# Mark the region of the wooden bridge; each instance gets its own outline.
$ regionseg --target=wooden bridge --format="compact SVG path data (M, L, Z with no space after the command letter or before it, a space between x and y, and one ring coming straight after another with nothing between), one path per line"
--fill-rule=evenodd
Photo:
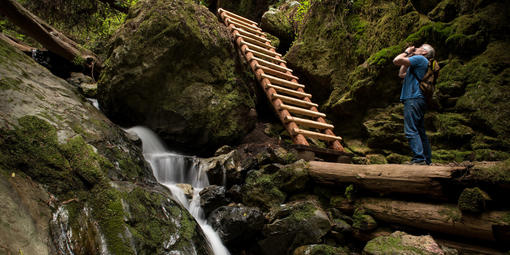
M221 19L228 28L232 35L243 56L249 64L258 81L281 121L291 136L294 143L302 146L310 146L306 138L313 138L329 142L329 148L338 152L346 152L340 143L342 138L333 133L334 126L325 121L326 114L319 112L317 108L317 104L311 101L312 95L304 91L305 85L298 83L299 78L293 74L291 69L286 66L286 61L282 59L282 55L276 52L270 41L262 30L255 22L233 13L220 8L217 13Z

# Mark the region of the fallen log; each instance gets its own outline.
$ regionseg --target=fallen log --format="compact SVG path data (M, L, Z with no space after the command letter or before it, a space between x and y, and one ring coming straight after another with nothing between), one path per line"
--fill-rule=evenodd
M424 196L444 199L446 197L444 187L445 184L468 170L464 167L438 166L389 164L379 165L360 165L336 163L313 161L309 161L309 173L311 177L315 182L323 184L338 184L353 183L362 189L369 190L385 194L391 193L412 194L424 195Z
M510 238L508 234L508 230L510 226L510 211L493 211L487 212L477 215L462 214L460 210L455 205L449 204L432 204L393 200L381 198L364 198L356 201L357 207L365 209L371 215L376 219L385 222L414 227L419 229L456 236L470 238L478 240L494 241L503 244L510 242Z
M0 13L6 16L10 21L18 26L28 35L40 43L47 49L71 62L78 63L97 75L100 72L102 65L98 57L90 51L85 49L39 18L26 9L14 0L0 0L1 7L0 9Z
M26 53L30 53L34 48L31 47L23 44L8 36L2 33L0 33L0 40L2 40L6 42L10 45Z

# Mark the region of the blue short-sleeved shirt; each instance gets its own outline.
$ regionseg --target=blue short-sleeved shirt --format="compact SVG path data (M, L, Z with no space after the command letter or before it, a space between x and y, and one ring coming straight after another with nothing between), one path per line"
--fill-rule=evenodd
M402 101L406 99L417 98L424 98L424 97L419 87L419 83L415 76L410 72L410 68L413 68L414 72L418 77L422 78L425 74L427 70L428 66L428 59L421 55L416 55L409 58L411 65L408 69L405 77L403 83L400 99Z

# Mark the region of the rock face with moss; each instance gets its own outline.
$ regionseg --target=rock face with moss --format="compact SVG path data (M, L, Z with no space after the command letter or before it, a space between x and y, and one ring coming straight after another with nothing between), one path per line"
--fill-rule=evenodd
M335 134L363 139L371 149L370 153L381 152L387 156L392 153L409 155L406 140L403 135L402 114L399 104L401 84L397 74L398 68L392 64L392 59L409 45L432 44L436 50L436 58L442 67L436 89L434 104L429 107L426 122L433 148L433 161L498 160L508 158L510 124L508 78L510 54L502 49L509 47L509 38L504 31L509 29L509 6L499 1L409 1L343 1L323 0L312 3L296 40L285 58L319 103L324 103L324 109L335 125Z
M77 92L71 85L56 77L22 53L0 41L0 125L0 197L6 204L0 210L0 224L5 227L0 230L1 250L7 254L97 254L101 252L111 254L157 254L178 251L184 252L194 250L201 254L211 254L199 226L188 212L172 200L168 190L157 184L139 148L127 137L125 132L113 124Z
M255 105L250 80L246 74L247 69L239 63L233 44L226 29L210 11L190 0L169 2L152 0L143 0L130 10L126 22L112 38L109 57L106 61L98 90L99 101L102 109L113 120L123 126L142 125L148 126L173 147L190 150L195 154L212 152L221 145L236 142L252 129L256 115L253 109Z

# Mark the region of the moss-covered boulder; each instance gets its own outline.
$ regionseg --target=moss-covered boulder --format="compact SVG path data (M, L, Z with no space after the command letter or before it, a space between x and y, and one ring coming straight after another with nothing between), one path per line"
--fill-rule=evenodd
M126 21L111 40L110 53L101 76L98 92L98 97L101 108L111 119L123 126L141 125L148 126L173 147L178 147L184 150L192 150L194 154L205 153L212 154L220 145L237 142L253 128L255 120L253 90L245 68L240 64L228 31L208 9L189 0L168 3L164 1L146 0L139 2L131 9Z
M263 231L265 239L261 240L259 243L264 254L290 254L296 248L305 244L309 244L318 243L321 239L331 228L331 223L326 213L321 208L315 200L307 200L305 201L298 201L283 205L279 208L275 208L270 215L270 222L265 226Z
M56 77L25 55L0 40L0 140L0 196L9 206L2 206L0 238L8 241L9 246L2 246L2 252L14 254L22 253L27 254L96 254L102 252L110 254L154 254L167 252L196 250L200 254L211 254L205 238L197 223L187 211L171 199L169 191L156 183L155 179L138 146L131 142L125 132L113 124L84 98L68 82Z
M261 207L266 210L279 205L283 203L289 194L292 194L304 190L307 185L309 180L307 163L303 160L300 160L292 164L284 165L285 166L274 164L265 166L263 169L251 171L249 172L242 189L243 191L243 202L248 205L257 206Z
M400 231L396 231L390 235L378 237L369 241L363 249L363 254L370 255L394 254L409 255L422 255L445 254L445 253L431 236L414 236Z
M277 37L280 41L279 50L287 50L295 38L295 34L298 29L299 22L297 20L298 9L300 8L301 4L297 1L284 1L276 7L270 7L268 11L263 14L261 19L260 26L264 31L273 35Z
M368 141L368 145L375 150L386 150L384 154L398 153L406 156L410 154L403 132L401 112L395 106L399 100L401 83L397 75L398 68L391 61L408 45L419 45L426 42L432 44L436 50L436 57L442 67L439 77L434 102L429 108L426 123L434 149L456 150L473 155L465 159L482 160L503 159L506 151L510 149L508 145L508 82L508 70L510 54L502 49L509 46L509 40L504 31L510 29L508 12L510 7L498 1L399 1L343 1L324 0L314 2L305 16L303 27L297 39L285 57L289 64L314 96L314 101L324 104L323 109L335 125L335 131L347 140L351 137Z

